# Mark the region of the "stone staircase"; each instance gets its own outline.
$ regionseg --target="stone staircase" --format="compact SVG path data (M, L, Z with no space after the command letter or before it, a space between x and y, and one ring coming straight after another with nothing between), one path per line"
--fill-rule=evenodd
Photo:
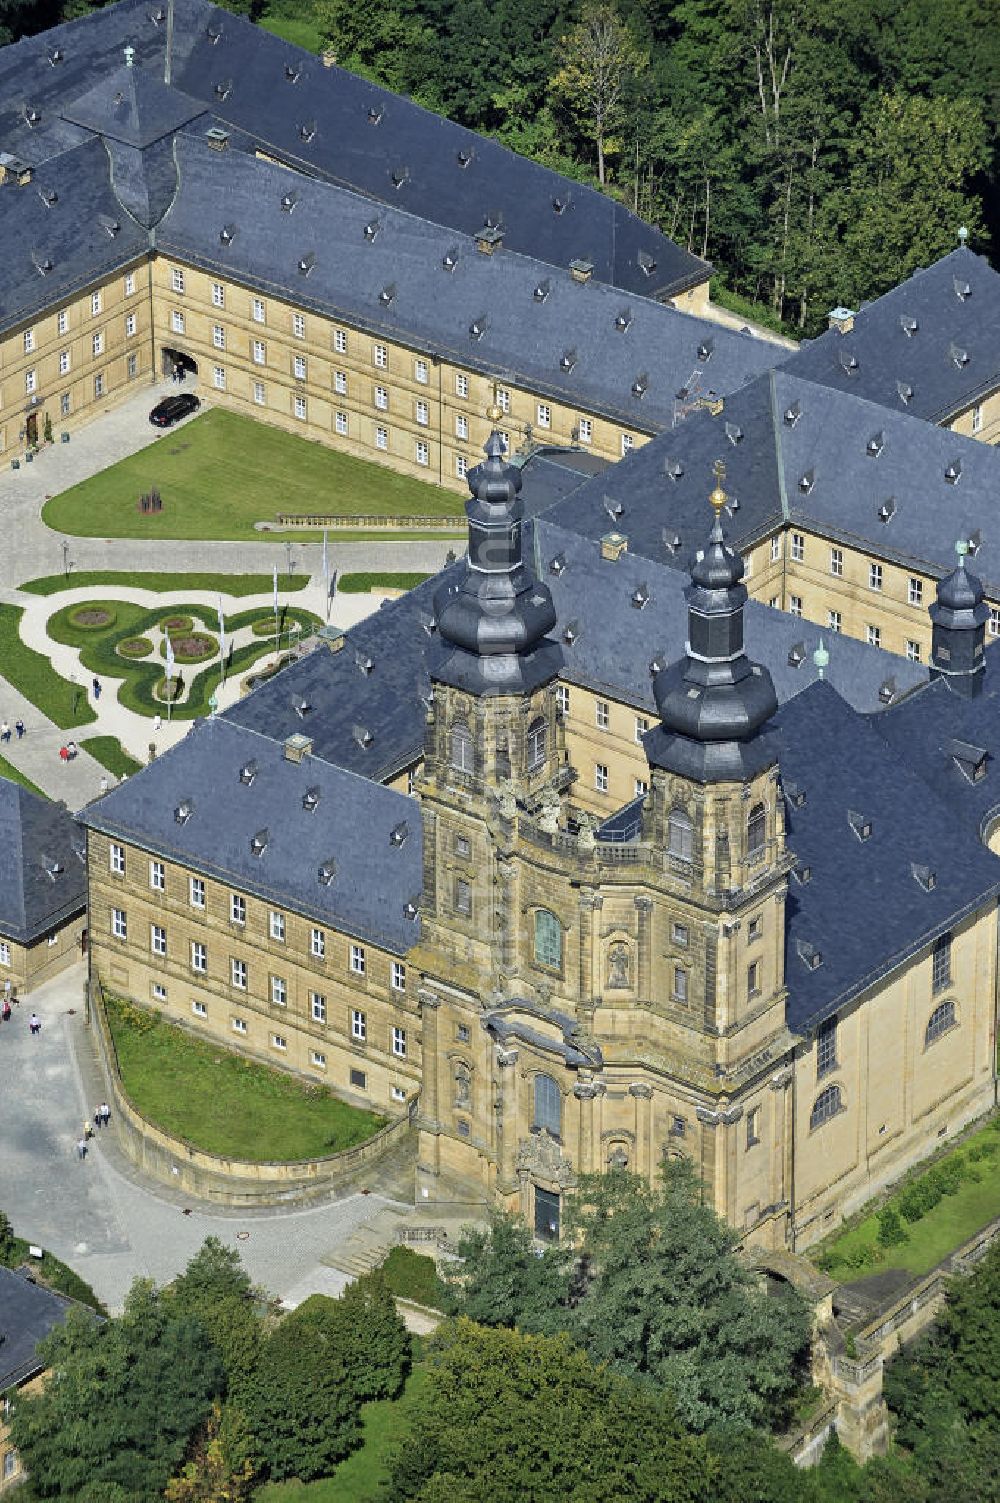
M353 1277L357 1277L380 1265L390 1250L400 1239L401 1228L413 1217L412 1208L404 1206L385 1206L377 1211L371 1218L358 1226L343 1243L338 1246L335 1252L320 1259L323 1263Z

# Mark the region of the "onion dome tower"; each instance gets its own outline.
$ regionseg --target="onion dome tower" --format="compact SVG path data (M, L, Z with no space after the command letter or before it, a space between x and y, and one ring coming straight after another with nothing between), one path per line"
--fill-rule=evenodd
M522 549L521 473L504 459L504 441L494 427L485 446L486 459L468 474L472 499L465 505L468 519L468 557L461 577L439 589L434 601L434 613L440 647L438 660L431 667L432 678L474 695L526 695L557 676L562 660L561 647L546 635L556 624L556 612L548 587L538 581L524 559Z
M660 672L652 685L661 723L645 740L650 763L698 783L747 780L772 761L775 754L760 733L778 706L771 675L745 655L743 610L748 595L743 583L744 565L740 555L725 543L720 516L728 498L722 487L725 470L720 461L715 466L716 486L709 498L715 518L707 547L696 554L690 566L691 582L685 593L688 604L688 640L684 657Z
M981 581L965 567L968 543L961 539L956 545L959 565L938 583L936 601L928 608L932 626L931 672L933 677L943 677L953 692L964 697L975 697L983 690L985 626L990 614Z

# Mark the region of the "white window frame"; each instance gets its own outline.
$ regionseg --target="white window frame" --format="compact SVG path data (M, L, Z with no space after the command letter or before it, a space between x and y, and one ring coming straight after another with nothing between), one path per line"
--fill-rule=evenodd
M389 432L388 428L381 425L376 425L375 432L375 447L381 451L387 452L389 448Z
M213 307L225 308L225 289L223 285L214 281L211 285L211 299Z
M406 969L405 964L394 960L391 964L391 988L396 991L405 991L406 987Z
M156 924L150 924L150 949L153 954L165 958L167 954L167 934L164 926Z
M207 973L207 947L204 941L191 941L190 962L192 971L202 975Z
M171 267L171 287L173 292L180 294L184 294L185 290L185 275L183 269L176 267Z
M135 272L131 271L125 274L124 281L124 296L132 296L136 290L136 277Z
M103 304L102 294L99 289L91 294L91 314L95 317L101 315Z
M149 885L151 890L165 892L165 865L161 860L151 859L149 863Z
M388 389L384 386L380 385L376 385L374 389L373 398L374 405L378 411L389 411L389 396Z
M246 898L239 894L230 893L230 922L244 926L246 922Z
M922 607L923 601L923 582L920 578L911 576L908 580L908 604Z
M248 987L248 966L246 961L235 957L231 957L231 984L233 988L246 991Z
M401 1058L405 1058L407 1054L407 1042L406 1029L393 1024L392 1031L392 1052L395 1057Z
M421 426L429 426L429 407L427 402L419 399L416 403L415 416L417 424Z
M305 396L297 394L294 397L294 415L297 420L303 421L307 420L307 400Z
M349 966L351 973L364 976L366 973L366 953L364 945L350 944Z
M374 343L372 351L373 363L377 369L388 369L388 350L386 345L379 343Z
M606 793L609 791L609 767L605 764L595 763L595 791Z
M295 379L305 380L307 375L307 361L305 356L297 353L293 358L293 375Z
M171 310L171 331L183 335L185 332L185 316L182 310Z
M312 956L322 959L326 956L326 940L325 931L321 928L313 927L311 931L310 942L310 952Z
M469 436L469 421L467 416L463 414L456 414L455 423L455 427L456 437L462 440L467 440Z
M348 395L348 377L346 372L338 370L334 372L334 390L336 394L343 395Z
M257 323L266 324L266 306L265 301L256 297L252 299L252 320Z
M348 413L338 410L335 414L335 430L339 436L348 436L349 432L349 424Z
M327 1003L325 995L311 990L310 995L310 1015L312 1021L325 1024L327 1020Z
M551 429L552 414L551 405L543 402L538 402L536 406L536 423L539 428L546 430Z
M430 457L430 453L429 444L423 441L418 440L415 445L415 457L416 463L422 467L429 467Z
M216 324L213 327L213 347L220 350L225 350L226 346L226 338L224 326Z
M346 354L348 349L347 332L342 329L334 329L333 347L336 353L342 354Z
M112 841L109 846L109 870L116 875L126 875L126 855L124 846Z
M429 378L429 371L427 362L423 359L417 358L414 363L414 379L419 384L428 384Z
M357 1009L351 1009L351 1037L356 1042L367 1042L367 1020L365 1011Z
M203 910L206 908L206 887L204 879L192 875L189 879L189 903L192 907Z
M285 978L272 973L270 977L270 1000L272 1005L276 1006L287 1007L288 1003L288 986Z
M626 457L634 446L634 436L626 432L621 432L621 453L622 457Z
M264 383L256 380L253 384L253 400L255 405L266 406L266 389Z
M125 317L125 334L127 338L134 337L137 331L137 315L133 312L128 312Z
M460 373L456 373L455 382L455 387L456 395L460 398L467 398L469 393L469 379L467 375Z
M216 390L226 390L226 372L224 367L216 365L213 369L213 384Z
M279 911L271 909L269 911L268 930L270 939L284 944L286 936L286 922L285 915Z
M305 318L303 314L299 313L293 313L292 320L292 333L295 338L305 339Z
M113 937L122 941L127 941L127 911L112 907L111 914L111 932ZM0 950L0 962L6 965L10 964L9 944L5 944ZM2 949L6 949L7 953L3 958Z

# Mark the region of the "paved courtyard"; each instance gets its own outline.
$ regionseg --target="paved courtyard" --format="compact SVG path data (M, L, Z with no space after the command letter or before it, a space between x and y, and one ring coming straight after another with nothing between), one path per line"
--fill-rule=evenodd
M92 1142L85 1162L78 1159L76 1143L102 1092L83 1012L84 963L80 963L23 1002L9 1023L0 1023L0 1071L3 1077L4 1123L0 1202L18 1233L44 1246L75 1268L112 1310L118 1309L134 1277L149 1276L161 1284L177 1274L209 1233L237 1248L251 1277L274 1294L298 1300L310 1291L338 1292L346 1277L328 1265L362 1223L376 1219L390 1203L378 1194L359 1195L301 1210L227 1212L143 1183L117 1149L112 1129L104 1130ZM29 1036L28 1017L33 1007L43 1021L40 1036Z

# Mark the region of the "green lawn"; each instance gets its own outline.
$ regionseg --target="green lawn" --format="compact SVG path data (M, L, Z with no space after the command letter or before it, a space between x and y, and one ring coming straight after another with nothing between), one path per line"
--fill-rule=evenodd
M405 1423L408 1403L426 1380L425 1369L416 1365L411 1372L400 1398L393 1401L379 1401L363 1406L362 1413L364 1438L362 1447L344 1460L330 1478L307 1484L292 1482L265 1485L255 1493L255 1503L378 1503L386 1497L385 1487L388 1483L387 1456L400 1439Z
M61 729L69 729L92 722L96 717L88 701L87 686L82 682L76 685L61 677L52 666L48 658L26 646L20 638L18 627L23 611L17 607L3 604L0 608L0 674Z
M19 784L42 797L47 798L47 794L16 767L5 758L0 757L0 776Z
M47 525L67 535L151 539L222 539L268 541L268 534L254 531L254 522L273 519L277 512L455 516L457 526L465 508L459 495L221 409L207 411L181 429L46 502L42 516ZM137 509L138 496L156 487L163 497L163 512L143 516ZM274 540L285 541L289 534L281 533Z
M424 573L368 573L358 572L344 574L337 580L337 591L344 593L362 593L377 589L392 589L411 590L430 576Z
M321 1086L308 1083L230 1052L226 1047L201 1040L145 1010L109 996L107 1010L125 1090L136 1108L160 1127L211 1153L258 1162L295 1161L328 1155L368 1140L386 1123L383 1117L340 1101Z
M885 1248L879 1247L877 1212L863 1218L810 1251L807 1256L838 1280L851 1281L888 1268L902 1268L917 1276L925 1274L987 1224L1000 1215L1000 1153L972 1161L968 1167L981 1177L963 1181L954 1194L948 1194L915 1222L903 1221L908 1239L902 1244ZM968 1161L970 1151L996 1140L1000 1129L1000 1118L994 1118L988 1126L971 1135L953 1150L934 1161L938 1166L958 1157ZM895 1196L890 1196L887 1205L895 1206ZM920 1176L909 1176L908 1183Z
M223 575L212 573L194 573L124 572L92 570L45 576L20 584L19 589L28 593L45 596L85 587L108 586L162 592L209 591L233 597L272 592L273 574ZM288 575L279 571L279 593L301 590L308 584L309 576L305 574Z
M143 765L125 751L116 737L109 735L102 735L80 739L79 746L86 750L115 777L130 776L141 770Z
M323 49L323 34L310 12L296 16L267 13L257 23L263 28L289 42L317 54Z

